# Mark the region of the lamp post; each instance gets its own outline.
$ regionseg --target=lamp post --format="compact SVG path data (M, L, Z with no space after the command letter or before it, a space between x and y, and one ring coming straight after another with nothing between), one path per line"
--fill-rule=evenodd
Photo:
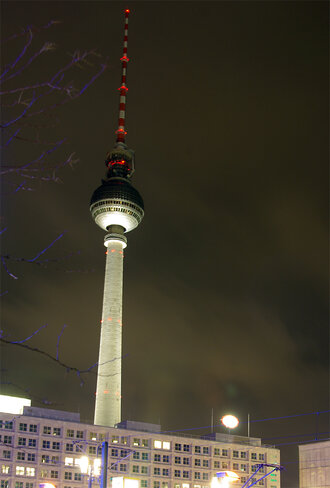
M223 471L217 472L215 477L213 477L211 484L211 488L229 488L231 483L236 481L240 478L239 477L236 472L225 470L227 471Z
M94 463L90 465L90 459L86 456L82 456L79 460L79 466L82 474L88 475L88 488L92 488L92 484L94 480L100 476L100 472L101 462L100 458L98 458L94 459Z

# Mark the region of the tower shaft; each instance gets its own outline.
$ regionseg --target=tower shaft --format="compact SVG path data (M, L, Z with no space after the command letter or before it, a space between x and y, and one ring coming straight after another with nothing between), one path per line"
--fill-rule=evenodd
M112 234L108 234L105 239L105 244L107 248L102 318L98 368L94 424L99 425L113 426L117 423L121 421L121 367L122 345L122 300L123 278L123 250L126 245L126 239Z

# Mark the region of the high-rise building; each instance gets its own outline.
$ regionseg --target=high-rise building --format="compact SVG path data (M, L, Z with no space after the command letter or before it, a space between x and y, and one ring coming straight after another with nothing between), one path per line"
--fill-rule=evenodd
M322 441L299 445L299 488L330 488L330 441L327 440Z
M134 170L134 152L128 148L125 142L125 122L127 82L126 76L128 59L127 55L128 23L129 10L125 10L125 21L124 46L123 50L121 85L119 89L120 95L118 128L116 132L116 142L114 148L106 157L106 164L107 170L101 186L96 189L92 196L90 207L93 219L106 233L103 244L107 247L103 303L97 381L94 423L98 425L113 426L121 421L121 385L122 329L122 307L123 265L124 249L127 245L125 234L138 226L144 216L144 206L142 198L138 192L131 184L130 180Z
M274 465L280 464L280 450L270 446L264 446L259 438L216 433L200 436L185 435L180 433L162 432L160 425L130 421L121 422L116 428L96 425L81 422L79 414L75 413L35 407L27 405L23 407L22 413L7 413L0 410L0 488L77 488L98 486L98 471L100 455L99 448L105 440L108 444L108 480L107 487L115 488L120 479L128 480L131 488L213 488L212 481L218 471L233 471L238 479L229 486L239 488L251 477L258 488L280 488L280 472L270 474ZM88 465L90 469L84 474L81 464Z

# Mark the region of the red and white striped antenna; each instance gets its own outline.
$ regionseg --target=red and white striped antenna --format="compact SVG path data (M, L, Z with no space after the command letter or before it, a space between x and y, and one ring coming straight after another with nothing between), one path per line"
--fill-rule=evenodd
M119 143L125 144L125 137L127 133L125 130L126 99L128 89L126 83L127 64L129 60L127 56L128 38L128 19L130 11L126 8L125 13L124 41L123 44L123 55L121 59L122 63L122 68L121 85L119 88L120 95L119 104L119 113L118 128L115 133L117 134L116 142Z

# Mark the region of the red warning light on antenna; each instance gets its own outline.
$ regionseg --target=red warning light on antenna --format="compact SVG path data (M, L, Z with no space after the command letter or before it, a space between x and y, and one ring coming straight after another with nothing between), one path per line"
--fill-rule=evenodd
M125 13L130 13L130 11L131 10L127 9L126 8Z

